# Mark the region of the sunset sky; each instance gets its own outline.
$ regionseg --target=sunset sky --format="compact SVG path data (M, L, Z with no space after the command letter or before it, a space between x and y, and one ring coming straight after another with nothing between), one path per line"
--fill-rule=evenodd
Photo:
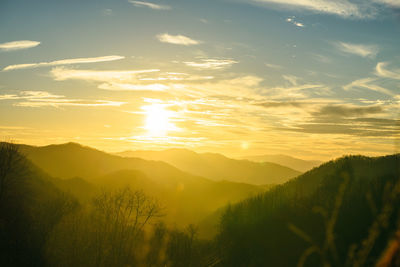
M399 150L400 124L400 0L208 0L134 1L130 0L38 1L0 0L0 135L2 139L36 145L70 142L77 142L107 151L138 150L154 150L177 147L220 153L231 156L270 154L288 154L307 159L327 159L347 154L379 155L393 153Z

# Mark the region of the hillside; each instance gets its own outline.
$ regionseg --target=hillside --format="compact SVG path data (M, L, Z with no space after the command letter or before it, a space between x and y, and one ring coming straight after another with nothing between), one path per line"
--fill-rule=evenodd
M305 172L310 170L315 167L319 166L322 162L323 161L311 160L305 160L286 155L282 155L276 154L278 155L270 155L248 156L244 158L246 159L257 162L269 162L278 164L289 167L295 170L297 170L301 172Z
M400 202L400 154L390 156L371 158L360 156L350 156L326 163L282 185L278 186L263 194L229 207L223 214L218 241L223 252L221 266L295 266L301 262L301 266L352 266L372 266L381 254L391 236L398 226Z
M0 266L45 266L43 251L47 237L58 222L63 216L73 211L78 205L77 201L71 196L62 192L53 183L56 179L47 175L21 155L15 147L8 144L0 143L0 259Z
M184 149L171 149L162 151L126 151L117 154L126 157L134 157L149 160L159 160L170 164L184 171L218 181L223 180L260 185L265 184L279 184L285 182L301 173L287 167L278 164L267 162L253 162L246 160L238 160L228 158L220 154L212 153L198 153Z
M152 161L135 158L124 158L72 143L61 145L52 145L44 147L36 147L21 145L20 150L35 164L54 177L63 178L64 182L58 181L57 186L81 200L88 200L97 192L103 189L110 190L128 186L134 189L142 190L146 193L160 200L166 208L166 220L181 225L198 222L211 213L229 203L234 203L248 197L265 191L265 187L247 184L224 181L214 181L184 172L166 163L159 161Z

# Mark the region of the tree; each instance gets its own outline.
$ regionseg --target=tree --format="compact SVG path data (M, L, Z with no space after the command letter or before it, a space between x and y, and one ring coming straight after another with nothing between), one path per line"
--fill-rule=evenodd
M50 263L54 263L58 266L118 266L133 265L140 260L144 260L144 255L140 255L141 250L139 244L144 245L143 235L144 229L153 221L162 216L162 209L157 201L146 195L140 191L134 191L129 188L125 188L117 191L109 192L102 192L93 199L92 204L87 210L82 209L74 214L66 217L54 230L47 246L47 250Z
M18 146L12 143L2 142L0 145L0 203L1 205L10 194L13 189L14 191L16 183L22 184L27 177L28 172L26 159L20 154L18 150Z

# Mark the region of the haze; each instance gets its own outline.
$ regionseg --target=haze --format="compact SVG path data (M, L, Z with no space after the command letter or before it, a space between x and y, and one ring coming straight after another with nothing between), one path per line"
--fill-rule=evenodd
M286 154L305 159L327 160L347 154L382 155L399 151L395 141L399 136L400 71L398 1L340 1L336 4L326 1L274 1L270 0L188 1L43 1L39 3L17 0L0 2L0 134L4 139L34 145L43 145L73 141L111 152L130 150L161 150L171 148L186 148L200 152L215 152L238 158L263 155Z

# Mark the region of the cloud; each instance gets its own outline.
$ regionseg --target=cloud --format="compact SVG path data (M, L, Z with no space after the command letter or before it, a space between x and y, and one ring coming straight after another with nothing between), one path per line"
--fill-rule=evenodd
M378 62L375 69L376 76L377 75L381 77L393 79L400 80L400 69L398 69L394 71L389 70L385 68L388 64L387 62Z
M165 34L160 34L156 36L159 41L161 42L179 45L189 46L190 45L197 45L201 43L201 41L195 40L183 35L171 35L167 33L163 33Z
M274 5L281 8L289 9L294 10L299 9L311 11L319 13L323 13L337 15L346 18L352 18L350 17L359 18L369 17L372 15L363 13L360 7L356 4L346 0L339 0L335 1L327 0L252 0L253 3L264 5Z
M344 105L328 105L323 107L314 115L322 116L343 117L358 117L373 114L378 114L383 113L384 110L383 110L381 106L374 105L372 106L364 106Z
M357 44L341 42L336 42L335 45L340 51L356 55L363 57L368 57L372 58L375 57L379 50L377 46L373 45L369 45Z
M298 85L298 80L299 82L300 78L293 75L282 75L283 79L290 83L290 84L294 86Z
M286 21L296 26L301 28L306 26L302 23L297 21L296 21L294 16L292 17L290 17L286 19Z
M161 84L149 84L143 85L124 83L126 84L116 83L103 83L98 86L99 90L100 89L115 91L164 91L168 89L169 87L165 85Z
M115 91L163 91L169 88L166 84L154 83L154 79L150 79L142 76L150 73L159 72L159 69L139 70L128 70L108 71L86 70L76 70L59 67L51 70L51 74L54 79L59 81L70 80L79 80L86 81L101 82L98 86L99 89Z
M92 100L72 99L59 99L61 100L47 101L34 101L20 102L16 104L15 105L15 106L26 107L34 107L32 108L41 107L47 107L45 106L56 107L68 106L79 107L118 107L126 103L124 102L120 102L105 100Z
M202 76L171 72L161 73L159 69L137 70L107 70L103 71L93 70L82 70L70 69L62 67L56 67L51 70L50 73L54 80L62 81L69 80L80 80L90 82L99 82L98 89L117 91L165 91L172 87L176 88L183 87L178 83L191 82L196 82L213 79L213 76Z
M64 65L79 64L94 63L112 61L119 60L124 58L123 56L119 56L114 55L110 56L106 56L90 58L83 58L67 59L48 62L32 63L26 64L22 64L10 65L4 68L3 71L32 68L51 66Z
M230 59L203 59L199 62L184 62L185 65L192 67L202 69L214 69L212 70L222 69L230 67L234 64L238 63L237 61Z
M55 95L51 93L44 91L22 91L18 94L14 94L0 95L0 100L23 100L15 104L15 106L26 107L42 107L49 106L53 107L68 106L95 107L110 106L120 106L126 103L125 102L121 102L105 100L95 100L73 99L69 99L62 95Z
M314 84L308 83L304 81L300 78L296 76L290 75L282 75L282 77L285 81L285 86L282 86L267 88L263 90L270 98L274 100L301 99L309 98L313 95L327 95L331 94L330 88L323 84Z
M387 5L391 7L400 8L400 1L396 0L375 0L374 2Z
M108 16L112 16L113 14L113 10L108 8L103 10L103 15Z
M34 100L41 99L51 99L62 98L65 96L59 95L55 95L45 91L22 91L18 94L8 94L0 95L0 100L6 100L25 99L36 99Z
M394 12L400 7L400 0L229 0L231 1L247 3L266 8L270 8L282 10L289 10L292 12L311 12L319 14L325 14L338 16L345 19L374 19L378 17L387 15L387 11Z
M265 102L258 103L255 105L261 106L265 108L279 108L284 107L284 108L288 107L301 108L310 104L306 102L296 101L267 101Z
M311 53L312 57L316 60L323 63L330 63L332 62L331 58L328 57L320 54Z
M5 43L0 43L0 50L5 51L9 51L25 49L32 48L37 46L41 43L37 41L22 40L20 41L7 42Z
M343 87L344 90L350 90L354 88L363 88L378 92L386 95L393 96L394 96L394 93L393 93L389 90L373 83L374 82L378 80L374 78L365 78L363 79L359 79L352 82L351 83L344 86Z
M399 128L389 129L372 124L364 125L356 124L356 121L352 120L348 120L344 123L320 123L300 124L293 128L286 128L280 130L285 130L299 132L315 134L322 134L337 135L341 136L345 135L358 137L357 138L356 142L360 142L360 137L375 137L379 138L386 137L395 137L398 133Z
M155 77L142 77L138 80L143 81L194 81L209 80L214 79L214 76L201 76L184 73L172 72L165 72L167 73L162 73L158 75ZM176 62L174 63L178 63L180 62Z
M279 65L267 63L264 63L265 66L269 68L276 69L282 69L283 67Z
M139 70L122 70L108 71L86 70L77 70L60 67L52 69L50 73L55 80L69 80L73 79L77 80L96 81L102 82L121 81L130 81L136 77L140 74L155 72L159 72L159 69Z
M139 7L145 7L156 10L169 10L172 8L169 6L165 5L161 5L149 2L141 1L136 1L130 0L128 1L134 5L134 6Z

